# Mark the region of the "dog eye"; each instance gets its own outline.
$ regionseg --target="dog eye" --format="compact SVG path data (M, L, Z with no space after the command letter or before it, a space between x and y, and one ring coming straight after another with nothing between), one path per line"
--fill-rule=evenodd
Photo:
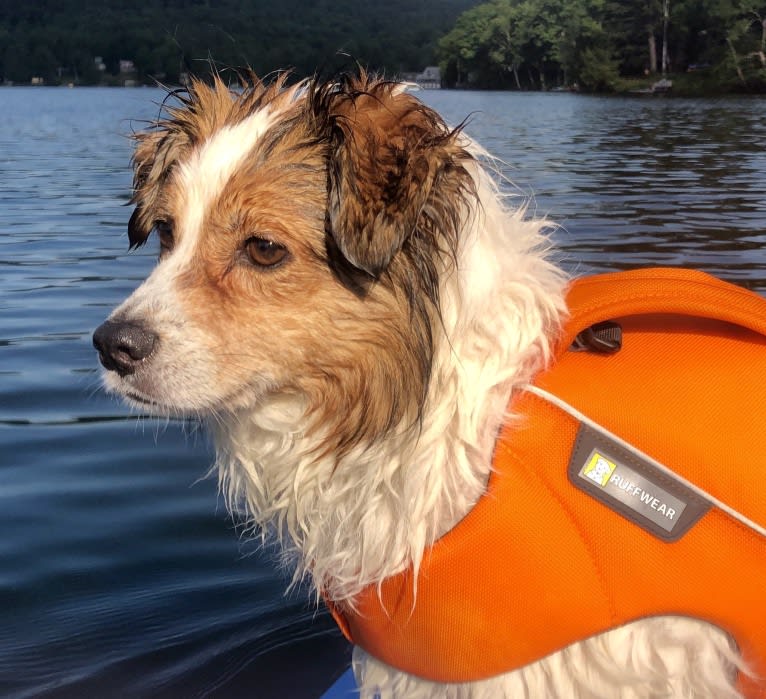
M171 221L163 220L158 220L154 222L154 229L158 236L160 244L160 259L174 248L174 238L173 225Z
M250 261L257 266L265 268L274 267L285 261L289 254L289 252L286 247L269 239L255 236L248 239L245 244L245 249Z

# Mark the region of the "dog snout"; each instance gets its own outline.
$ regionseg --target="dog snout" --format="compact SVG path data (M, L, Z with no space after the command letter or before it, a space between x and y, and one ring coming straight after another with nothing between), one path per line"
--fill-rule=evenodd
M133 374L141 363L150 356L154 349L158 339L157 335L142 324L120 321L106 321L95 330L93 337L93 344L99 354L99 360L106 369L117 372L121 376Z

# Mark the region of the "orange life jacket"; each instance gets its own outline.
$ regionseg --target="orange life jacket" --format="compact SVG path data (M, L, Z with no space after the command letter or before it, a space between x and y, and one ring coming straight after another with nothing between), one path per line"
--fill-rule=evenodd
M522 667L576 642L635 620L656 615L682 615L709 621L730 633L755 674L766 678L766 299L696 271L658 269L593 276L573 282L567 297L571 315L560 338L554 364L511 401L511 412L517 416L499 434L487 493L467 516L425 553L413 601L413 571L405 571L365 590L356 601L356 611L327 602L345 635L372 655L408 673L441 682L475 681ZM600 343L600 329L582 351L571 350L581 332L607 319L621 329L621 349L612 353L587 350ZM766 697L763 683L739 678L746 696Z

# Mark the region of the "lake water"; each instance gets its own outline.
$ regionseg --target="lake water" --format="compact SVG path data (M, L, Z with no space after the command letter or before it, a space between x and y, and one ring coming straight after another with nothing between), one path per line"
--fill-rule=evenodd
M0 697L253 697L258 699L315 697L347 661L347 649L324 613L314 611L301 594L284 597L284 578L275 570L271 555L241 540L217 496L214 479L204 479L211 459L204 437L186 425L137 417L99 390L97 361L89 337L107 313L143 279L154 263L154 248L127 254L130 130L155 117L164 94L156 90L0 88ZM504 172L533 211L562 224L556 235L564 266L576 273L658 264L695 266L766 293L766 101L762 99L703 100L600 98L563 94L425 92L419 94L455 124L471 114L467 130L506 163Z

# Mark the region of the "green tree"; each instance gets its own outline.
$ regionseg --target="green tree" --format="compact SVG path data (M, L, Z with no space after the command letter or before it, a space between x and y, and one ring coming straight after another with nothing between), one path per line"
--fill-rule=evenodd
M762 0L648 0L644 3L624 0L491 0L466 11L439 43L441 61L450 83L474 86L533 88L545 89L553 85L577 85L590 91L614 89L621 76L643 76L669 71L676 73L704 69L709 83L724 88L763 90L766 85L766 3Z
M502 86L510 83L519 90L524 87L545 89L553 85L579 82L592 89L610 89L617 74L616 63L612 57L612 49L601 22L604 0L492 0L461 15L452 31L440 41L442 63L447 75L455 76L458 83Z
M467 85L484 86L488 81L492 83L493 65L489 55L493 48L487 45L488 39L493 33L493 27L497 20L498 12L508 0L497 0L480 5L465 12L459 17L453 29L439 41L439 50L443 59L442 66L449 82L461 86Z

